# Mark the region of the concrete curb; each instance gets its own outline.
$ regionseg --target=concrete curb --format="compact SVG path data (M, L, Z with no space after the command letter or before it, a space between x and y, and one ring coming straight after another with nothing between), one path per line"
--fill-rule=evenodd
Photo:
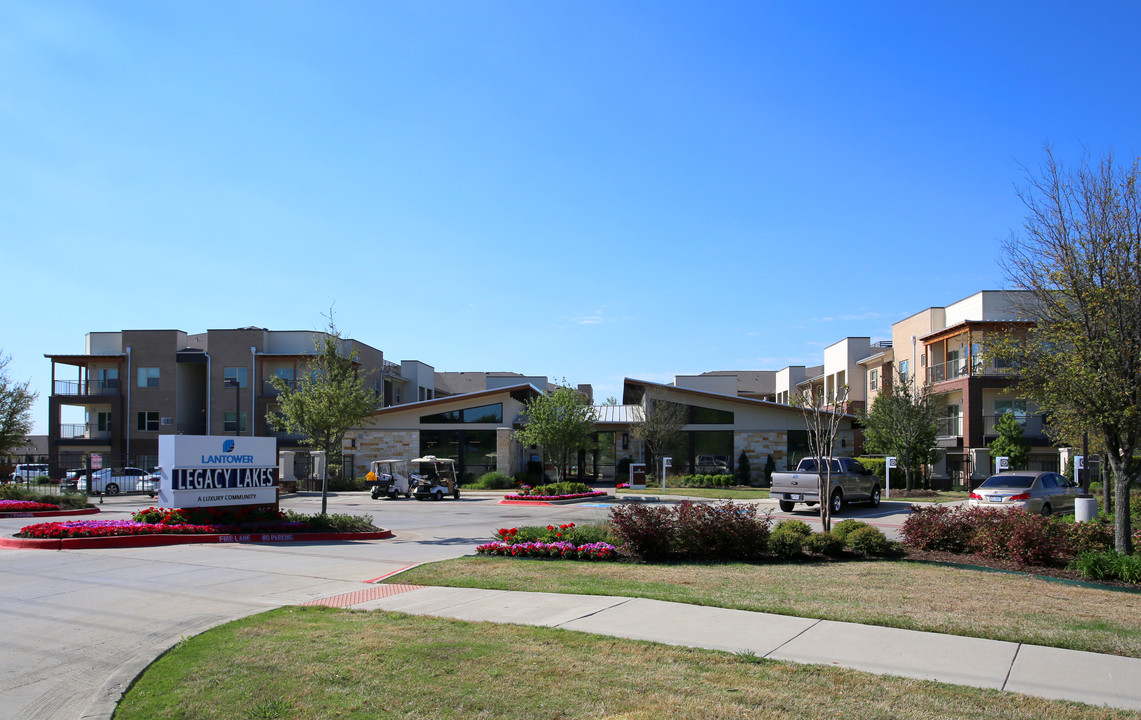
M594 495L555 500L525 500L505 499L501 500L496 504L505 505L549 506L564 505L596 501L610 497L607 493L594 494Z
M46 539L5 537L0 539L0 548L53 550L76 549L114 549L194 544L227 543L264 543L350 541L386 539L393 537L393 533L385 529L377 532L357 533L265 533L231 534L140 535L74 538L56 538Z

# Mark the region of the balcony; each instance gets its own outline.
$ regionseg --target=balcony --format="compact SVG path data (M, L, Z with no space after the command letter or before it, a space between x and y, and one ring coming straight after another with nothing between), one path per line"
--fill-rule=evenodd
M1015 415L1023 430L1023 436L1029 440L1046 439L1046 420L1044 415ZM990 415L983 417L984 425L984 437L989 438L997 437L996 424L1003 415Z
M935 383L967 377L996 376L1000 377L1014 375L1015 368L1007 364L999 364L993 361L989 362L983 357L976 357L969 360L965 359L957 359L943 363L929 366L926 371L926 379L928 383Z
M119 384L117 379L93 382L85 381L55 380L53 387L53 395L58 396L107 396L119 394Z
M61 424L59 427L59 440L76 440L109 441L111 436L111 431L107 428L100 429L96 423L80 423L76 424Z
M938 420L936 437L956 437L962 435L962 417L946 417Z

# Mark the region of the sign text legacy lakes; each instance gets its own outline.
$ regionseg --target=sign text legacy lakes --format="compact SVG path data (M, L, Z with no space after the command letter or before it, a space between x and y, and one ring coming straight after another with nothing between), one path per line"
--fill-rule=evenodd
M271 487L276 484L278 468L254 467L238 467L236 468L176 468L171 470L171 482L173 490L234 489L243 488Z

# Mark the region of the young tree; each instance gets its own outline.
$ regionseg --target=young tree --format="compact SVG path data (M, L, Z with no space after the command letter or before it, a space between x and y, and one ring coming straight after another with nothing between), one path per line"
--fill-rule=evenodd
M29 382L18 383L11 380L6 369L12 357L0 354L0 456L8 455L13 449L24 446L27 438L33 428L31 406L39 394L29 390Z
M819 478L818 485L823 531L830 531L833 508L833 499L830 493L832 468L828 458L832 457L833 451L843 417L843 413L835 408L845 408L849 389L847 385L843 385L838 388L834 400L826 400L823 393L814 393L811 389L799 393L793 404L801 410L809 438L809 445L815 459Z
M738 485L751 485L751 469L749 460L746 451L742 450L738 458L735 470L735 474Z
M632 435L643 442L651 457L657 463L659 458L664 457L671 446L680 438L682 427L688 423L688 407L682 404L647 396L645 401L643 421L633 426ZM664 477L664 471L659 477Z
M552 392L536 396L525 402L522 428L516 431L515 436L523 445L538 445L542 447L549 460L553 461L559 481L565 479L573 457L579 450L590 446L595 423L595 414L590 399L575 389L567 386L565 378L562 385Z
M937 404L926 385L918 385L913 378L907 378L898 372L890 391L877 394L869 412L863 414L865 450L869 452L898 457L904 471L907 490L913 490L923 465L931 460L931 450L934 446L937 429Z
M1024 439L1023 429L1013 414L1008 413L1000 416L995 425L996 437L989 446L992 457L1007 457L1011 469L1025 469L1027 462L1029 451L1028 445Z
M325 451L326 464L322 479L322 495L321 514L327 513L328 467L340 465L344 435L350 427L358 425L377 408L379 402L373 391L366 387L367 377L360 374L356 364L357 351L346 347L330 313L327 331L314 337L316 354L309 360L308 371L292 386L280 378L273 377L268 380L278 393L277 402L281 408L280 413L267 413L267 421L274 429L305 435L304 443Z
M1020 387L1046 412L1081 421L1104 449L1114 485L1116 550L1129 555L1132 550L1129 504L1130 485L1139 471L1134 458L1141 440L1141 199L1139 157L1124 166L1116 164L1111 152L1092 165L1087 155L1074 169L1064 168L1047 145L1046 159L1038 175L1028 175L1029 187L1018 194L1029 212L1020 235L1013 231L1004 248L1004 268L1013 288L1025 291L1032 300L1021 304L1023 317L1036 323L1024 336L1003 344L997 351L1018 362Z

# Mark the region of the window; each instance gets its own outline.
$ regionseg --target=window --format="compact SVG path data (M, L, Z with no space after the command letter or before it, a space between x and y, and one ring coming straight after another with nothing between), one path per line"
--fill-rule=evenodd
M1024 400L995 400L995 415L999 416L1007 414L1013 414L1020 424L1025 424L1027 413L1027 402Z
M248 367L225 367L223 376L225 380L237 379L240 388L247 388Z
M137 370L137 384L139 388L159 388L160 369L156 367L139 367Z
M110 369L98 369L98 386L100 390L116 390L118 387L118 368L112 368Z
M160 418L158 412L141 411L137 413L137 430L145 432L158 432L160 424Z
M733 424L734 420L734 412L696 406L690 406L689 417L691 424Z
M899 364L899 370L900 378L904 383L909 382L909 360L901 360Z
M111 413L109 412L101 411L96 413L96 427L99 432L109 432L111 429Z
M452 423L503 423L502 402L494 404L437 413L420 417L421 424Z
M380 381L373 381L373 387L374 397L379 398L381 397L381 385Z
M247 430L247 413L242 411L239 415L233 411L228 411L224 413L224 432L243 432Z
M869 386L871 390L878 390L878 369L871 369L869 372Z
M294 386L294 379L295 377L293 368L278 368L274 370L274 376L282 381L292 390Z

